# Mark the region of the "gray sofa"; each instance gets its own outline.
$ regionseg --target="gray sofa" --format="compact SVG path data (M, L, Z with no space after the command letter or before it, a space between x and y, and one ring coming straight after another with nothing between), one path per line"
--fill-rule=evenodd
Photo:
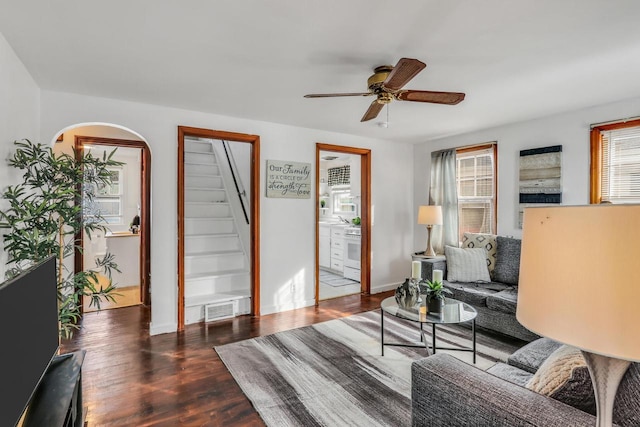
M496 235L497 241L497 252L495 261L502 274L492 275L492 281L487 283L469 282L451 282L445 279L442 284L453 292L452 298L471 304L477 311L476 327L500 333L526 341L531 341L540 337L522 326L516 319L517 285L520 257L520 239L506 238ZM422 264L421 273L423 279L428 280L432 279L433 270L442 270L447 279L447 263L445 257L420 258ZM494 277L505 278L509 283L503 282ZM503 242L503 247L501 252L500 242Z
M569 388L569 398L562 401L539 394L524 386L547 358L560 344L546 338L541 338L526 345L509 357L507 363L498 363L485 372L446 354L439 353L412 363L412 426L489 426L493 427L536 426L553 427L594 426L596 422L593 396L571 399L571 393L575 389ZM625 375L620 385L614 406L614 422L621 427L640 427L640 363L633 363ZM586 393L593 393L591 387ZM576 391L575 396L581 394Z

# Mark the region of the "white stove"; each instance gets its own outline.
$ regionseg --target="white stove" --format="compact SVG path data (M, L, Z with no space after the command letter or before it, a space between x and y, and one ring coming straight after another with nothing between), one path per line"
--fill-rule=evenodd
M360 282L361 278L361 273L360 269L361 265L361 227L346 227L344 231L345 250L344 253L344 277Z
M344 232L345 238L355 238L360 239L361 235L361 228L359 227L346 227Z

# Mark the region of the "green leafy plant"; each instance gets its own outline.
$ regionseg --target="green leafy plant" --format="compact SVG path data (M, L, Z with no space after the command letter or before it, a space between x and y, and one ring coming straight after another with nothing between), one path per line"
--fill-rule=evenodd
M78 323L81 313L82 297L90 297L90 306L95 305L99 310L101 300L115 301L115 289L111 280L112 271L119 271L113 255L108 253L96 261L96 266L74 274L65 264L73 265L73 257L76 252L81 255L80 236L83 230L89 238L98 230L105 232L104 219L94 208L89 214L96 188L101 185L110 185L112 174L107 168L123 165L112 158L116 150L99 158L88 152L82 155L57 154L49 147L26 140L14 141L16 151L8 161L9 166L22 171L23 183L7 187L2 194L9 206L6 210L0 211L0 230L3 234L4 249L8 255L6 277L11 278L32 265L52 255L57 258L57 276L60 336L67 339L79 328ZM99 284L98 273L108 277L108 285Z
M442 281L434 281L426 280L424 283L426 288L426 292L427 300L436 299L443 299L445 293L450 295L454 294L450 290L444 287Z

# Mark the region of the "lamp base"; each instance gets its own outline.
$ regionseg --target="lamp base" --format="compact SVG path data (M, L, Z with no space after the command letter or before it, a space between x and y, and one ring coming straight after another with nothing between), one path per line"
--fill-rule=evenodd
M582 353L587 363L593 385L596 400L597 416L597 427L610 427L613 423L612 418L614 402L619 384L622 378L630 365L629 361L613 358L592 353L583 350Z
M424 253L425 258L426 257L434 257L437 255L436 254L432 246L431 239L432 225L426 225L428 238L427 236L427 247Z

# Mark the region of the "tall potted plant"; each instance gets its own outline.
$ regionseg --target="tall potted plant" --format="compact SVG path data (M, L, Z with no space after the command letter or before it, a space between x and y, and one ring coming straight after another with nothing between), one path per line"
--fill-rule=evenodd
M89 237L98 230L107 231L99 211L83 216L83 207L90 206L95 186L111 184L111 173L108 168L123 164L112 159L115 150L99 158L89 153L57 154L49 147L26 140L14 141L16 151L8 161L9 166L22 171L23 183L7 187L2 194L10 207L0 213L0 230L3 234L3 246L8 255L6 276L10 278L32 265L52 255L56 255L60 330L61 337L68 338L79 328L78 321L81 315L82 297L90 296L90 304L100 309L100 300L115 301L115 288L110 280L112 271L119 271L112 254L108 253L96 261L96 265L77 274L65 265L65 259L72 260L73 254L83 253L79 236L84 231ZM110 279L105 287L99 285L98 274L103 274Z

